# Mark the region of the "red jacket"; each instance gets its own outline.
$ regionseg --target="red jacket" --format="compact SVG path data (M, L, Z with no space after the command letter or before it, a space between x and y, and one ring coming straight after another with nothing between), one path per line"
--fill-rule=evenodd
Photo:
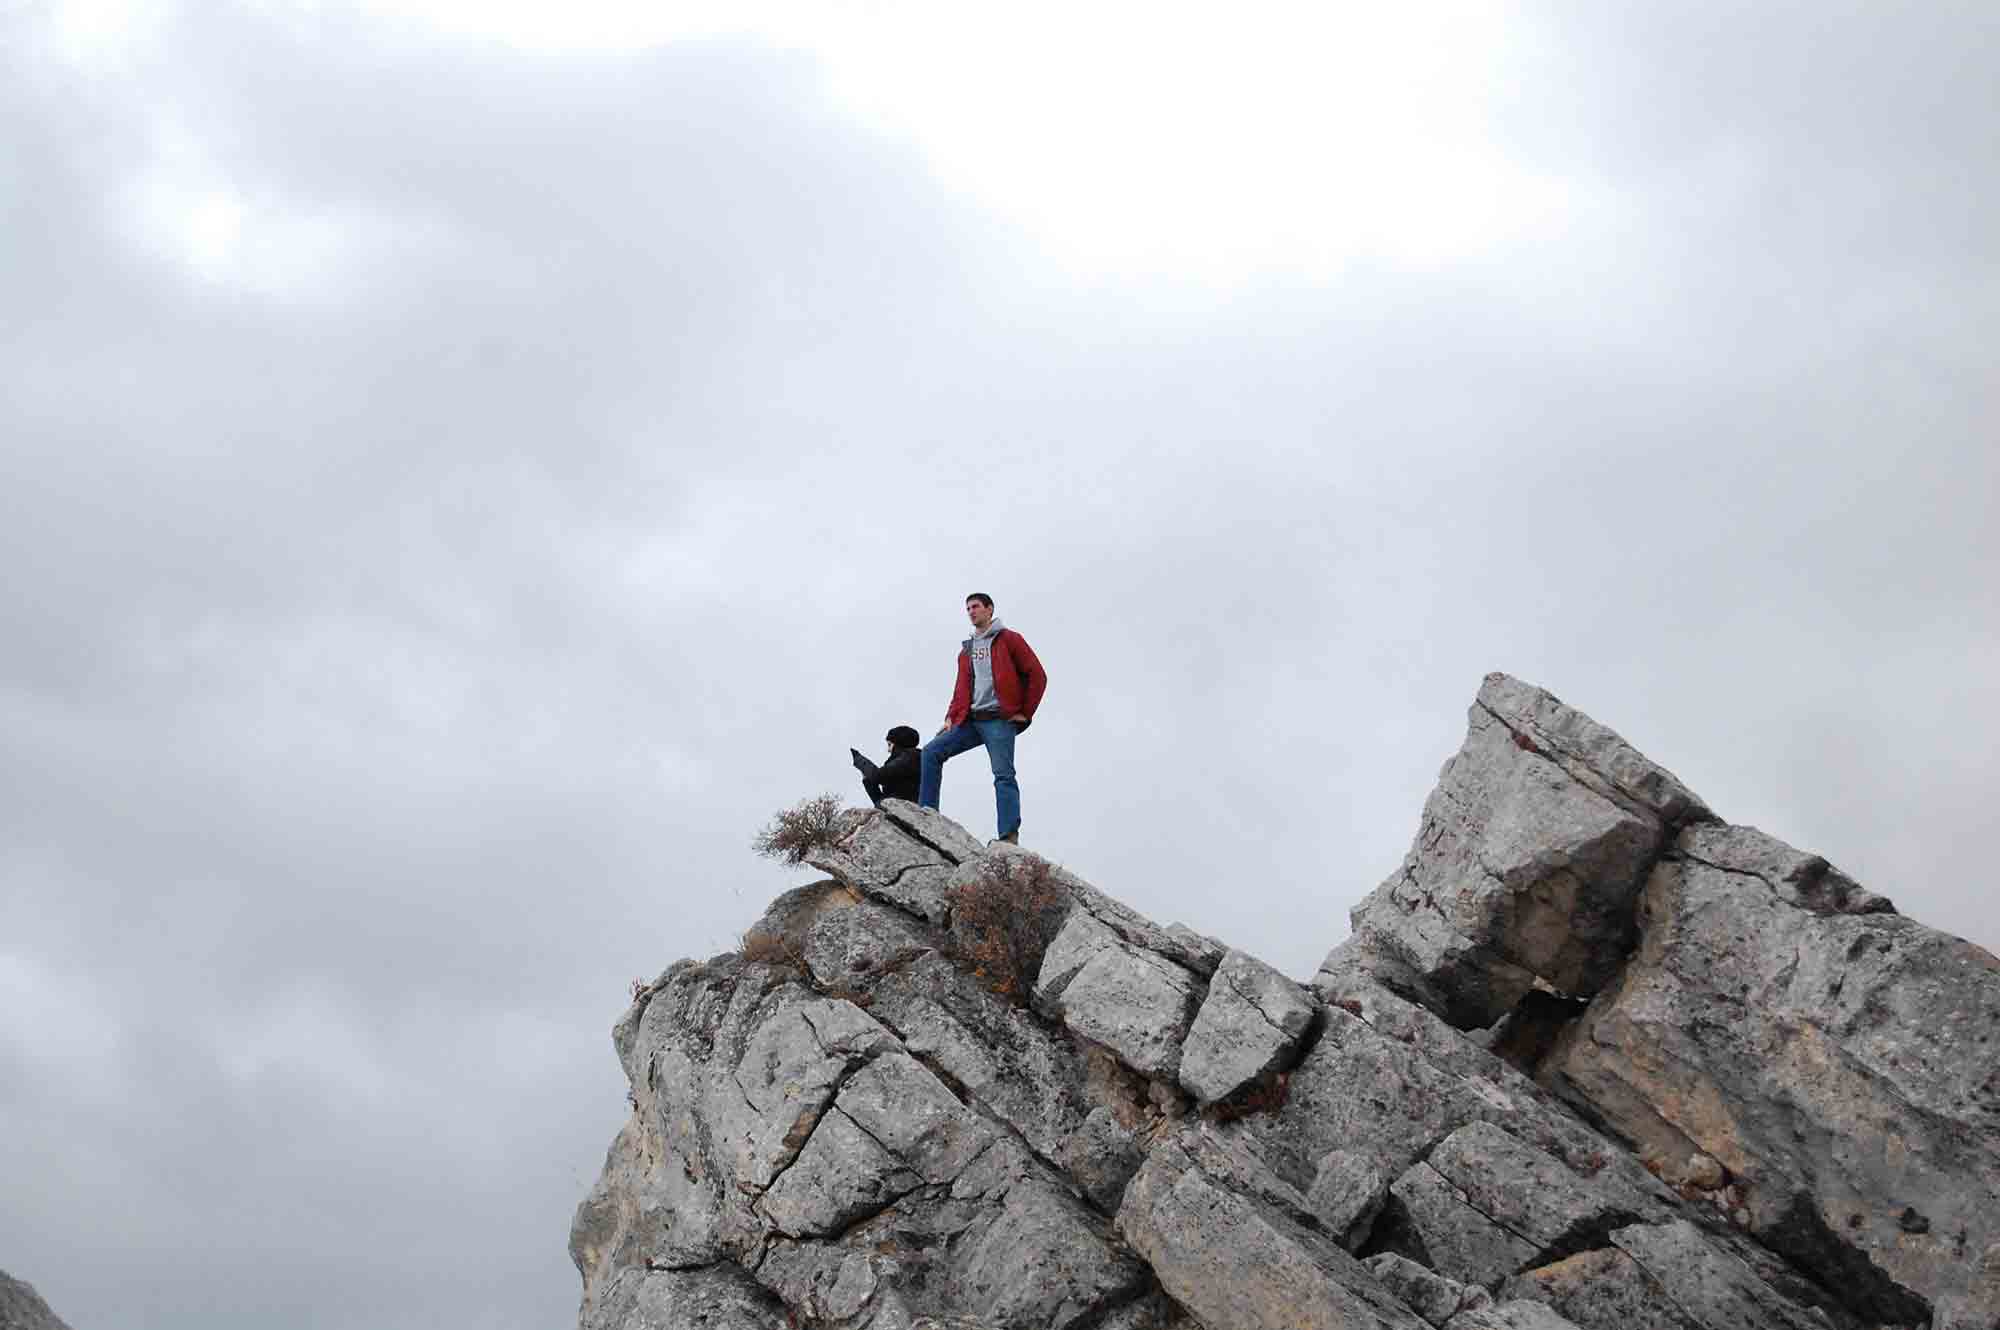
M1003 628L991 641L991 661L996 697L1003 716L1025 715L1031 721L1047 687L1047 675L1025 638L1012 629ZM947 715L947 723L954 726L965 722L971 710L973 676L969 638L958 656L956 685Z

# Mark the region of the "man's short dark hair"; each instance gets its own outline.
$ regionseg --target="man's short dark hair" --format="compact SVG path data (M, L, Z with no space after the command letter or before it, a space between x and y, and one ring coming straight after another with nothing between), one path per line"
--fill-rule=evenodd
M994 602L991 596L982 592L974 592L965 597L967 602L978 601L982 603L990 610L994 608Z

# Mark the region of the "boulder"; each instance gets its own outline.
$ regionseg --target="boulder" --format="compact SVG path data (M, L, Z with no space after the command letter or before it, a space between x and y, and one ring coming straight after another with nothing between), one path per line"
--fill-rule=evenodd
M1073 910L1044 957L1034 996L1036 1009L1081 1037L1111 1050L1122 1062L1144 1075L1172 1082L1179 1071L1182 1044L1189 1032L1203 988L1199 977L1167 957L1131 944L1091 912L1080 907Z
M686 1270L633 1270L622 1273L600 1305L585 1310L579 1330L791 1330L786 1307L737 1266L724 1264Z
M1202 1106L1221 1100L1292 1063L1317 1014L1317 1006L1304 989L1269 966L1240 951L1229 950L1213 974L1204 999L1183 1044L1179 1075L1181 1085Z
M1397 1179L1391 1189L1399 1230L1390 1239L1418 1254L1436 1271L1458 1281L1484 1285L1495 1283L1534 1262L1540 1252L1536 1244L1480 1211L1467 1195L1427 1162L1418 1162Z
M1609 979L1633 941L1632 899L1673 829L1714 815L1670 773L1643 758L1617 735L1541 690L1504 675L1488 675L1471 710L1466 742L1444 768L1403 866L1351 912L1352 932L1374 958L1379 978L1417 998L1463 1029L1489 1026L1539 984L1564 994L1589 995Z

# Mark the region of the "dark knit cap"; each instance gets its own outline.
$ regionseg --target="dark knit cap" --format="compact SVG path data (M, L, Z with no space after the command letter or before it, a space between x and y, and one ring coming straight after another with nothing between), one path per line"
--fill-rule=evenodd
M908 726L898 726L889 730L885 737L888 742L897 747L910 748L918 746L920 742L920 736L917 730Z

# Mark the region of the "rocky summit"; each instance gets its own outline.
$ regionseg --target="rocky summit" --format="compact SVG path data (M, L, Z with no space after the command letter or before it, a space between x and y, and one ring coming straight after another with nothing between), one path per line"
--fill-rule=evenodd
M633 1108L571 1230L584 1330L986 1327L1091 1330L1828 1330L2000 1328L2000 961L1979 947L1915 923L1821 858L1720 818L1668 771L1542 689L1495 674L1478 690L1464 744L1443 768L1406 859L1351 915L1352 932L1303 984L1217 939L1154 923L1065 869L903 802L845 817L805 856L827 879L780 896L735 954L677 964L642 989L613 1032Z

